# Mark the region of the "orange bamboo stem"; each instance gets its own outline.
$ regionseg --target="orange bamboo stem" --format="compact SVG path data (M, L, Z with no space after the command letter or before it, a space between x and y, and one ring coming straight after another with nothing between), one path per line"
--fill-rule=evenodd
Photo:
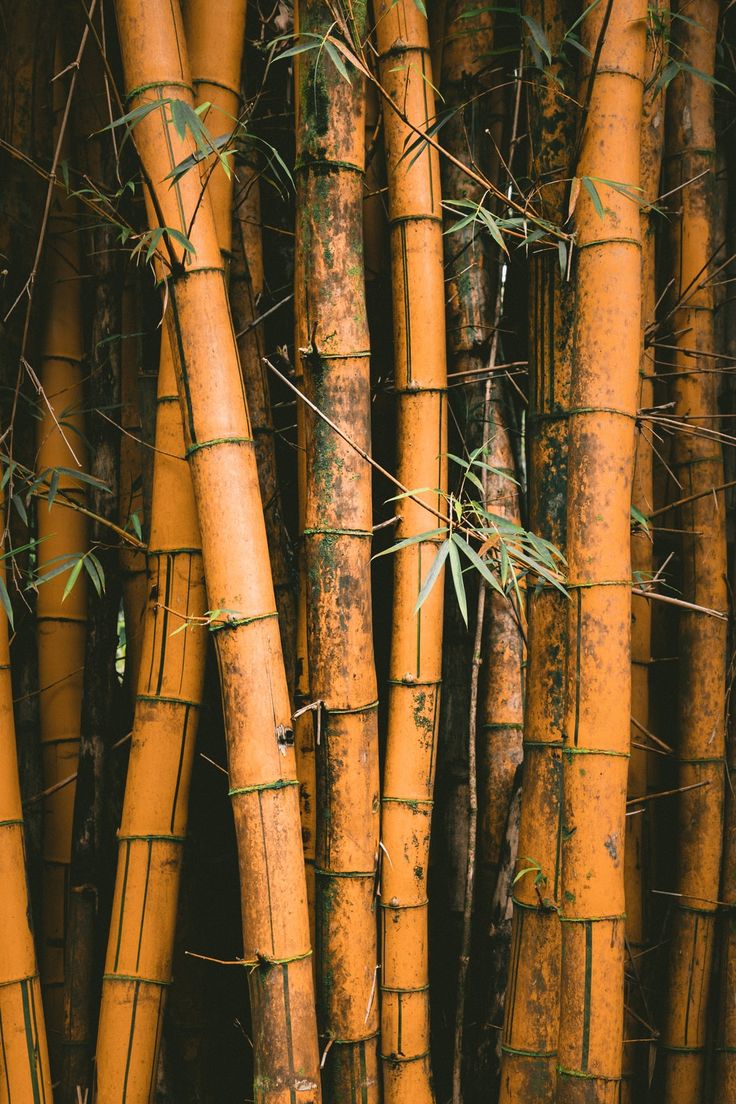
M634 435L641 357L641 238L639 205L618 190L595 182L604 213L598 215L589 194L581 189L574 212L577 252L568 470L568 527L569 643L563 749L562 873L560 907L562 938L557 1104L615 1100L622 1068L624 953L624 843L630 719L630 509L635 446ZM616 166L616 178L636 193L640 177L640 147L647 8L645 0L624 0L588 11L581 35L588 52L583 67L582 99L587 105L577 175L599 179Z
M83 434L82 336L79 234L76 213L57 190L51 208L48 233L46 319L40 354L41 414L37 434L37 471L48 473L45 482L51 487L54 469L67 469L58 474L58 491L75 503L84 504L84 485L72 472L85 468L86 452ZM83 570L65 599L68 570L39 586L37 608L38 646L43 783L45 790L75 771L78 762L86 624L86 588ZM51 793L43 802L43 859L44 867L40 965L51 1051L64 1031L64 950L68 869L71 857L71 840L75 785ZM42 575L61 562L58 557L70 557L70 565L87 550L87 521L82 513L66 507L58 496L50 507L42 505L38 512L38 571Z
M379 818L378 707L372 633L370 563L372 530L371 469L366 461L311 411L305 418L306 473L303 542L306 589L306 627L310 694L320 702L320 739L317 747L316 936L320 1034L328 1048L323 1061L326 1097L335 1101L379 1102L376 888ZM366 452L370 447L370 351L365 303L362 222L364 151L364 88L357 72L348 83L331 60L314 52L301 61L298 74L297 197L295 293L299 300L296 356L301 358L306 395L327 415L341 424ZM299 5L299 33L326 34L334 20L329 7L320 0L307 0ZM366 5L352 8L350 23L358 40L366 33Z
M726 621L684 611L680 616L679 713L679 786L708 782L679 796L680 849L677 891L683 896L674 903L670 946L669 997L663 1026L664 1100L669 1104L693 1104L702 1099L709 994L714 949L722 835L725 735ZM668 89L666 150L669 188L692 181L675 194L676 212L672 236L676 305L672 323L676 336L675 370L692 369L692 357L684 351L695 349L703 354L696 367L705 368L714 346L713 290L706 281L713 254L713 206L715 144L713 87L698 73L682 72ZM681 507L683 599L720 611L727 610L725 512L714 496L704 496ZM724 482L721 444L706 437L676 433L673 445L673 464L684 493L691 495ZM696 0L687 6L687 19L673 22L675 41L690 66L704 74L713 74L719 5L712 0ZM717 380L711 373L697 372L674 376L673 390L677 416L707 417L718 413Z
M127 283L123 293L123 340L121 358L121 419L119 513L120 525L136 534L133 520L135 516L141 529L144 521L142 444L140 443L143 431L138 392L140 342L136 337L136 293L134 284ZM136 694L141 662L147 587L146 557L144 550L124 545L119 550L125 620L125 668L128 688L132 696Z
M441 676L443 581L440 576L420 610L415 612L419 590L438 553L438 544L426 539L399 551L395 558L387 738L382 797L382 840L386 853L381 867L382 1001L381 1018L384 1096L387 1103L409 1100L417 1104L434 1101L430 1077L427 900L427 875ZM426 146L403 156L415 133L387 104L384 119L389 194L397 415L397 477L407 488L446 488L446 379L443 258L439 164L436 150ZM399 0L394 5L380 0L374 6L381 84L414 125L425 128L435 116L427 21L413 0ZM437 523L422 503L439 509L439 495L429 492L399 502L396 538L401 539L431 530Z
M635 1038L640 1034L635 1014L647 1016L646 1001L642 999L642 979L636 957L648 944L648 881L649 873L648 842L650 832L648 805L643 814L626 818L625 871L626 931L628 949L626 976L626 1005L630 1009L626 1021L626 1038ZM651 31L648 36L645 86L641 141L641 185L643 202L655 204L659 194L664 136L664 92L658 82L658 68L662 65L660 36ZM631 712L639 725L650 726L649 681L652 651L651 638L651 604L643 597L632 594L631 607ZM655 322L656 303L655 240L658 214L650 208L643 207L641 215L642 245L642 333ZM645 517L653 510L654 498L652 444L639 425L637 429L632 504ZM646 1084L645 1059L649 1048L639 1044L628 1044L624 1052L623 1102L635 1100ZM649 754L637 740L637 724L632 721L632 738L627 790L629 796L647 794ZM651 534L639 528L631 536L631 562L633 578L650 579L653 573L653 539ZM649 409L655 404L651 353L642 343L641 377L638 403L640 409ZM658 5L658 17L666 14L664 5Z
M200 535L190 471L187 464L172 352L168 335L163 333L160 359L148 580L149 599L144 625L142 662L122 821L116 884L103 987L97 1058L97 1100L123 1104L148 1098L156 1075L165 994L172 982L174 938L198 715L203 690L207 637L204 625L206 606ZM197 39L196 72L206 74L217 68L221 80L213 85L204 75L196 85L209 104L210 124L216 134L232 130L239 100L238 88L245 17L245 3L228 4L229 49L223 50L217 21L211 18L211 6L192 0L187 7L187 35ZM221 166L204 162L200 173L212 200L221 250L227 255L230 246L232 185Z
M248 971L254 1023L255 1099L273 1104L319 1101L319 1071L307 908L289 701L280 641L253 442L230 317L222 261L208 195L201 200L199 174L186 173L171 188L166 177L195 147L188 136L180 140L165 101L173 99L192 106L190 74L178 4L164 0L119 0L116 5L124 69L132 107L147 103L160 104L135 126L136 143L165 222L190 238L194 253L184 255L175 246L176 262L167 278L167 323L174 354L186 450L192 475L202 539L209 606L217 613L213 624L220 668L232 798L241 873L244 957L259 964ZM148 217L157 225L153 202Z
M567 661L567 600L552 588L533 588L528 598L529 642L524 729L524 767L516 881L513 890L512 942L501 1051L500 1104L534 1098L542 1104L552 1104L555 1098L559 1004L560 928L559 924L562 754L564 710L564 685L560 673ZM574 290L561 271L558 257L546 250L530 258L530 307L529 526L564 552L567 538L567 449L569 420ZM535 72L529 103L532 166L543 212L554 224L563 222L567 213L565 179L569 172L575 121L565 90L575 78L558 45L574 19L574 6L561 1L554 3L527 3L523 9L542 29L555 57L551 68Z
M23 822L16 747L7 616L0 606L0 759L2 766L0 777L0 882L2 889L0 900L0 929L3 933L0 954L0 1033L2 1052L0 1098L7 1102L42 1102L52 1104L52 1089L40 983L31 921L26 868ZM0 562L0 578L6 579L5 562L3 558ZM0 494L0 510L4 504Z

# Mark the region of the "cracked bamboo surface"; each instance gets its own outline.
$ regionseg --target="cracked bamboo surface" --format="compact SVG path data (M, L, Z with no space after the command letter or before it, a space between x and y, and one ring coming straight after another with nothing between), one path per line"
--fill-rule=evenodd
M134 136L165 223L190 236L195 255L178 258L167 278L167 324L174 354L186 451L192 475L202 540L209 607L216 612L213 623L221 680L230 783L240 867L244 949L251 996L255 1066L254 1099L275 1104L319 1101L319 1066L306 895L289 700L280 641L253 441L229 310L222 261L209 198L200 199L199 175L188 173L171 187L163 179L192 152L192 142L179 139L163 104L138 123ZM116 9L130 106L174 97L192 105L191 80L178 4L162 1L119 0ZM159 224L152 204L148 219Z
M376 889L379 819L378 708L371 607L372 473L366 461L310 410L305 417L306 470L303 545L306 585L306 630L310 695L320 706L317 766L317 832L315 844L316 936L319 1025L324 1052L324 1096L333 1101L379 1102ZM313 51L300 62L298 84L296 268L297 344L307 397L370 453L370 354L363 273L362 212L364 158L364 87L356 73L349 84L330 60ZM323 0L307 0L299 6L299 33L327 34L334 18ZM350 12L351 25L357 37L365 35L366 9L362 3Z
M682 611L679 630L678 728L679 786L706 783L679 796L679 842L678 899L673 903L669 966L669 995L663 1027L664 1097L667 1104L693 1104L702 1099L709 995L715 942L723 816L727 621ZM714 348L713 289L706 283L715 248L713 203L715 156L714 104L713 87L698 73L713 74L719 9L714 0L694 0L687 8L687 19L674 23L675 43L696 73L682 72L668 88L666 155L668 187L691 182L674 197L675 214L671 236L676 304L673 319L676 346L672 393L677 417L694 426L713 424L709 419L718 412L717 376L704 370L710 363L696 353L711 354ZM678 527L686 532L682 539L682 594L687 601L727 612L725 514L715 495L705 495L680 508ZM674 437L673 465L681 486L676 496L698 494L723 483L722 449L718 442L686 431Z
M414 613L418 594L439 550L432 539L417 542L395 553L393 614L388 705L388 729L383 781L381 834L385 852L381 870L381 1020L384 1097L388 1104L410 1099L416 1104L433 1102L429 1053L429 1006L427 882L441 676L443 579L440 575L419 612ZM446 488L446 376L443 256L439 163L436 151L427 146L404 156L415 135L388 105L384 105L394 314L395 381L397 400L397 476L407 488ZM381 83L413 124L423 129L434 120L435 111L427 23L413 0L390 4L379 0L374 6ZM417 502L403 498L396 512L402 516L396 528L397 541L438 527L434 514ZM430 491L419 496L431 509L441 507L440 495Z
M640 176L640 147L647 8L645 0L623 0L591 11L583 24L582 39L591 56L603 39L591 88L591 60L584 61L581 95L588 104L577 175L595 178L603 213L596 213L591 196L580 191L574 213L577 247L572 372L569 420L567 553L569 661L567 665L563 749L560 918L562 934L557 1104L611 1104L619 1099L623 1041L624 925L624 851L630 717L630 514L641 347L641 213L635 199L599 181L615 164L618 180L636 193Z

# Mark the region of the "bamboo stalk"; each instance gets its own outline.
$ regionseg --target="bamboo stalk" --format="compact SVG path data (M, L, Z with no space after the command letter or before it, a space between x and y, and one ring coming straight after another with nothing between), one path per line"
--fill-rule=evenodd
M79 229L74 207L56 190L48 218L46 321L40 352L41 416L37 431L37 471L48 471L47 480L50 489L55 469L67 469L58 474L58 493L81 506L85 500L85 485L72 474L86 465L84 430L82 372L83 341L81 311ZM78 769L87 611L85 574L83 570L65 599L64 593L70 574L65 571L39 586L37 604L38 666L42 754L42 776L45 790ZM53 1056L64 1029L64 954L75 785L51 793L43 803L43 892L40 965L50 1046ZM88 550L88 529L85 515L56 501L38 510L38 571L41 576L54 567L59 557L70 557L70 566Z
M419 590L439 551L436 543L425 539L395 553L387 739L384 767L381 835L386 854L381 869L381 1020L384 1098L388 1104L409 1099L416 1104L433 1101L429 1055L429 989L427 913L427 877L441 677L443 598L443 579L438 578L419 612L415 611ZM434 119L435 110L427 22L413 0L390 4L380 0L374 5L381 85L390 97L384 116L391 246L397 421L397 476L409 489L446 487L446 375L442 230L439 164L436 150L425 144L405 157L407 141ZM399 540L434 528L432 509L439 507L439 495L431 491L399 502L396 536ZM401 103L408 125L394 110L390 102Z
M0 956L0 1036L2 1040L2 1098L10 1104L15 1101L52 1102L52 1089L41 990L36 957L26 874L23 820L16 747L7 614L0 606L0 759L2 766L0 785L0 882L3 888L0 898L0 925L3 935ZM0 559L0 578L6 579L5 558ZM0 495L0 510L4 503Z
M97 1097L101 1102L146 1100L155 1082L166 992L172 981L175 930L198 716L202 697L207 646L206 603L199 528L190 472L187 465L173 358L167 333L163 333L159 374L148 581L149 598L144 623L142 665L121 828L117 878L104 979L97 1058L98 1078ZM192 0L187 5L187 37L196 39L197 88L211 115L210 125L216 133L231 131L238 110L240 69L246 5L234 1L227 7L227 50L211 6ZM202 180L212 200L221 251L227 256L231 241L231 182L221 167L206 161L201 167ZM206 77L217 69L219 80L214 84Z
M327 1047L323 1059L325 1095L331 1100L380 1100L378 1060L377 941L375 894L379 820L378 708L372 633L370 562L372 534L371 470L367 462L311 411L305 419L306 474L303 543L306 584L306 628L310 695L319 703L319 742L317 746L316 937L320 1035ZM370 351L365 302L362 233L362 205L364 158L364 86L356 72L348 84L329 57L312 52L301 60L298 77L297 198L295 288L298 304L297 356L301 358L305 390L316 405L342 424L366 450L370 448ZM307 0L299 5L299 34L326 35L335 18L323 0ZM358 5L348 16L351 32L361 41L366 31L366 5Z
M263 252L261 228L259 177L251 164L245 158L238 167L239 182L235 198L233 222L233 258L230 275L230 297L241 365L256 446L259 480L267 530L270 558L289 688L293 698L295 676L296 628L295 565L294 555L284 517L276 456L275 437L267 370L263 360L265 350L263 327L255 324L264 290Z
M590 9L582 27L582 41L587 50L581 91L585 109L576 176L595 178L603 214L596 212L591 195L580 190L574 212L577 252L568 472L568 585L571 595L568 616L569 652L563 746L563 819L561 835L562 875L560 905L562 940L558 1058L558 1104L617 1099L622 1068L624 952L624 844L630 720L630 510L635 446L634 435L641 357L641 235L639 207L634 199L598 181L616 165L616 178L637 194L640 175L640 136L645 58L647 5L643 0L624 0ZM615 374L608 369L614 358L618 367Z
M715 938L716 906L707 902L718 898L722 834L725 734L726 622L684 611L680 616L680 654L678 696L680 787L707 781L709 785L690 789L679 801L680 840L677 891L683 895L673 906L669 967L669 996L663 1025L664 1099L669 1104L685 1104L702 1099L709 995ZM677 206L672 235L675 307L672 324L677 336L674 369L689 367L692 359L678 348L713 351L713 292L706 282L713 252L714 127L712 86L699 74L683 72L668 89L667 124L668 187L692 181L675 195ZM723 612L727 609L725 515L715 496L705 496L679 507L680 527L688 532L682 539L683 599ZM724 483L721 444L704 437L676 432L673 444L673 464L684 492L689 495ZM697 0L687 7L687 19L673 22L674 42L689 65L704 74L713 74L719 6L712 0ZM718 413L717 378L702 374L674 376L672 391L677 416L706 416Z
M529 643L524 727L524 766L516 880L513 885L512 943L501 1049L500 1104L534 1098L542 1104L553 1104L556 1088L556 1061L559 1006L560 934L557 910L560 900L561 795L564 687L560 674L568 659L567 600L552 588L534 588L528 598ZM567 468L574 289L564 276L558 257L545 251L530 257L529 527L565 552L567 517ZM555 57L550 69L535 73L529 108L533 174L546 217L559 224L567 215L564 179L569 173L575 119L566 92L575 77L559 46L574 17L574 4L533 2L524 5L524 13L540 25Z
M137 299L135 283L129 278L123 292L123 340L121 356L121 424L123 431L120 440L119 524L124 528L135 530L133 518L137 518L141 532L144 524L142 441L143 428L138 399L138 383L141 343L136 335ZM147 587L146 557L143 550L130 548L127 544L119 550L125 621L125 676L129 693L135 701L141 662Z
M628 1009L625 1034L629 1039L637 1036L637 1015L647 1015L646 1001L635 956L648 946L647 882L649 875L648 841L651 831L647 815L627 817L626 822L625 865L626 935L628 952L626 970L626 1004ZM636 729L650 725L649 690L651 647L651 605L644 597L633 594L631 602L631 622L632 737L627 790L629 796L646 794L648 787L648 754L636 741ZM650 29L647 44L646 74L641 140L641 198L645 204L655 205L659 193L664 135L664 92L658 81L658 72L662 64L662 36ZM658 214L651 207L643 206L641 214L642 246L642 331L644 335L655 322L656 297L655 246ZM637 429L632 504L642 515L649 516L654 505L653 450L639 423ZM646 1090L647 1081L645 1060L650 1047L632 1043L625 1046L622 1097L623 1102L635 1100ZM631 536L631 564L633 578L651 579L654 563L652 535L639 528ZM641 378L638 402L640 410L654 406L654 382L650 371L651 354L642 344ZM665 17L667 8L661 3L657 9L658 20Z
M201 200L199 178L190 172L170 186L165 177L195 149L190 138L179 139L163 100L170 99L192 106L191 82L178 5L160 0L119 0L116 5L124 71L132 105L162 102L135 126L135 141L166 222L191 238L194 254L180 255L166 279L168 295L166 318L174 354L185 441L200 524L210 609L221 611L214 628L221 679L230 783L240 864L244 957L259 963L248 971L254 1027L255 1099L271 1103L319 1101L320 1093L308 919L289 700L279 634L253 442L227 300L222 262L208 195ZM159 222L152 208L148 216L154 226ZM214 364L217 387L212 386Z

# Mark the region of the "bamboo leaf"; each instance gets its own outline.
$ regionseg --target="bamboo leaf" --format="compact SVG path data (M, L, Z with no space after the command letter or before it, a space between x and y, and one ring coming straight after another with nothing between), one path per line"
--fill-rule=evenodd
M105 589L105 579L104 570L98 558L90 551L84 558L84 566L92 582L98 596L100 598Z
M552 61L552 52L547 38L540 24L531 16L526 14L522 14L522 19L527 25L534 41L541 53L545 56L547 63L551 65Z
M486 564L468 542L457 534L453 533L451 538L458 547L480 573L485 580L490 585L499 593L503 594L503 591L498 581Z
M599 217L604 218L604 208L597 190L593 182L590 177L585 176L581 178L582 184L590 196L595 210Z
M13 610L12 605L4 577L0 574L0 601L7 617L11 630L14 628Z
M448 555L451 542L449 538L441 546L432 564L419 594L414 610L414 614L417 615L421 607L429 595L442 570L445 561Z
M334 45L332 41L326 40L324 45L327 53L342 77L350 84L352 84L351 78L345 65Z
M461 615L467 629L468 626L467 601L459 553L455 544L453 541L449 541L449 554L452 578L456 596Z
M62 604L73 588L78 579L84 565L85 557L81 556L75 563L71 571L62 595Z
M434 538L447 532L446 527L436 529L402 539L392 546L377 553L372 558L374 560L386 555L394 553L403 548Z

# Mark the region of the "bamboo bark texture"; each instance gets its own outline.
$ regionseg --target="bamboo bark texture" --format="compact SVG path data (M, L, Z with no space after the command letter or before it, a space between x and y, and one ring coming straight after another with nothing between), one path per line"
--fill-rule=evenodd
M419 611L415 610L420 589L438 554L437 542L425 538L395 552L393 614L389 676L388 728L383 781L381 838L385 851L381 869L381 1021L384 1097L388 1104L408 1100L420 1104L433 1102L429 1054L429 994L427 910L427 876L441 676L443 605L443 580L440 575ZM434 512L444 504L438 492L446 488L446 374L443 253L439 164L436 151L427 145L406 153L417 135L385 104L384 127L387 164L394 318L395 384L397 399L397 476L408 489L432 488L419 496L422 504L403 498L398 505L397 540L418 536L439 526ZM423 130L434 120L435 112L427 21L413 0L390 4L380 0L374 6L381 83L413 125Z
M333 1101L377 1102L381 1097L378 1057L377 940L375 897L379 823L378 708L371 609L372 478L368 463L310 410L305 417L306 491L303 537L306 580L307 646L310 694L320 710L317 748L316 939L320 1032L327 1051L324 1061L325 1095ZM370 452L370 352L365 300L363 252L364 88L357 72L347 82L329 56L311 50L299 65L297 155L296 293L299 297L296 357L301 357L306 395L366 451ZM299 34L325 35L334 19L323 0L306 0L299 7ZM361 2L348 16L351 33L361 42L366 30L366 6Z
M637 805L634 799L646 796L648 789L648 760L651 753L643 745L643 729L650 730L650 672L652 656L651 602L641 596L631 595L631 642L632 716L628 787L629 810L626 821L625 882L627 959L626 966L626 1038L639 1039L646 1034L647 1008L643 976L649 965L644 956L648 943L648 903L650 816L648 803ZM664 139L664 118L665 94L657 73L661 66L661 38L655 30L648 33L645 88L641 140L641 194L644 205L641 212L642 254L642 346L641 375L638 404L641 411L654 407L655 353L646 340L655 323L656 301L656 238L659 215L654 206L659 195ZM646 422L637 423L632 505L645 519L654 509L653 442ZM622 1100L636 1100L639 1093L646 1092L648 1044L630 1043L625 1048ZM632 577L644 582L652 577L654 566L653 536L641 525L636 525L631 538ZM659 19L663 18L667 9L661 3L656 10Z
M673 901L669 969L670 990L662 1036L665 1075L664 1098L669 1104L684 1104L702 1099L708 1006L715 939L723 815L727 622L693 611L680 613L678 690L679 786L701 785L680 795L678 897ZM693 495L723 484L722 446L702 431L713 427L712 417L718 413L717 377L709 371L714 348L713 291L707 281L714 254L713 194L715 186L714 88L706 79L714 70L719 5L711 0L698 0L686 7L687 18L674 21L675 43L694 70L677 76L668 90L666 155L669 187L685 186L676 193L672 237L675 306L673 317L675 352L672 394L677 418L688 426L675 434L673 459L682 495ZM680 508L678 527L685 531L682 541L682 589L685 600L722 612L727 611L725 514L715 495L705 494Z
M512 941L504 1013L499 1101L505 1104L528 1098L549 1104L555 1099L557 1040L559 1013L560 934L559 930L562 755L564 724L564 685L560 673L565 667L568 652L567 599L552 587L534 586L528 595L528 656L523 751L524 767L516 879L513 889ZM574 291L564 264L553 251L544 250L530 257L530 302L529 527L565 553L567 538L567 468ZM552 3L526 3L523 11L541 27L555 57L552 67L533 71L533 87L528 100L533 175L542 214L556 224L563 222L567 213L564 181L570 174L575 120L569 98L574 89L574 74L559 45L575 17L574 6L560 0Z
M68 566L39 587L37 603L38 653L43 783L47 790L76 772L79 752L87 608L85 573L82 569L65 598L65 591L78 559L88 550L87 520L73 507L85 504L84 484L73 474L86 466L82 357L81 278L78 221L71 203L56 192L49 219L46 279L45 329L40 352L40 381L44 394L37 434L37 469L47 483L51 506L41 502L38 512L38 572L42 576ZM51 1052L64 1029L64 952L75 786L73 782L43 798L43 896L40 964Z
M123 333L121 355L121 426L123 431L120 442L119 524L133 534L142 533L144 520L142 442L143 428L138 399L141 343L136 334L136 308L137 304L136 283L129 277L123 290ZM135 700L140 669L147 593L146 551L125 544L121 546L119 557L121 573L125 622L125 675L128 691Z
M582 41L597 62L585 61L581 98L587 106L577 176L595 181L601 214L587 188L581 188L574 211L577 254L568 467L568 533L569 641L563 751L562 889L560 904L562 943L558 1061L558 1104L619 1100L623 1042L624 894L624 851L630 716L630 514L641 347L641 246L639 205L630 193L600 182L615 164L617 181L636 196L640 175L640 135L645 58L647 6L644 0L625 0L590 11L583 25Z
M0 1101L4 1104L27 1101L36 1104L52 1104L53 1098L40 980L38 972L27 880L22 807L18 772L7 614L0 607L0 762L0 880L3 890L0 900L0 925L3 935L0 945L0 1039L2 1043L2 1062L0 1066ZM4 556L0 561L0 576L4 583L6 576ZM4 506L0 495L0 510Z
M179 136L165 100L192 105L191 81L178 4L121 0L116 6L124 69L132 107L157 104L135 127L136 143L157 200L148 210L152 225L158 225L157 208L165 224L190 237L193 255L171 242L166 321L175 360L186 451L191 470L201 533L209 604L221 678L230 779L240 866L245 961L248 965L254 1029L255 1099L272 1104L319 1101L320 1089L309 932L290 709L279 634L253 442L229 311L222 262L208 195L201 197L199 174L186 173L170 187L166 176L193 152L193 141Z
M193 761L206 658L206 602L199 528L190 472L187 465L172 353L168 335L163 333L160 359L148 579L149 599L146 615L133 737L121 827L116 887L106 963L97 1058L97 1100L128 1102L148 1100L155 1085L166 989L172 983L174 939ZM208 97L214 128L230 131L239 103L238 88L246 5L228 5L229 51L222 48L217 24L198 0L189 0L187 36L197 38L196 67L200 74L217 68L220 79L214 86L202 76L195 84ZM211 195L222 252L227 253L230 245L232 185L220 165L205 162L202 172L203 184Z
M279 623L290 691L293 697L295 675L296 627L296 597L294 557L284 517L276 453L276 432L273 419L267 367L264 362L265 344L262 324L256 326L265 288L261 223L259 173L245 157L238 165L239 183L236 190L233 224L233 258L230 275L230 298L246 394L256 446L260 490L263 503L274 588L279 616Z

